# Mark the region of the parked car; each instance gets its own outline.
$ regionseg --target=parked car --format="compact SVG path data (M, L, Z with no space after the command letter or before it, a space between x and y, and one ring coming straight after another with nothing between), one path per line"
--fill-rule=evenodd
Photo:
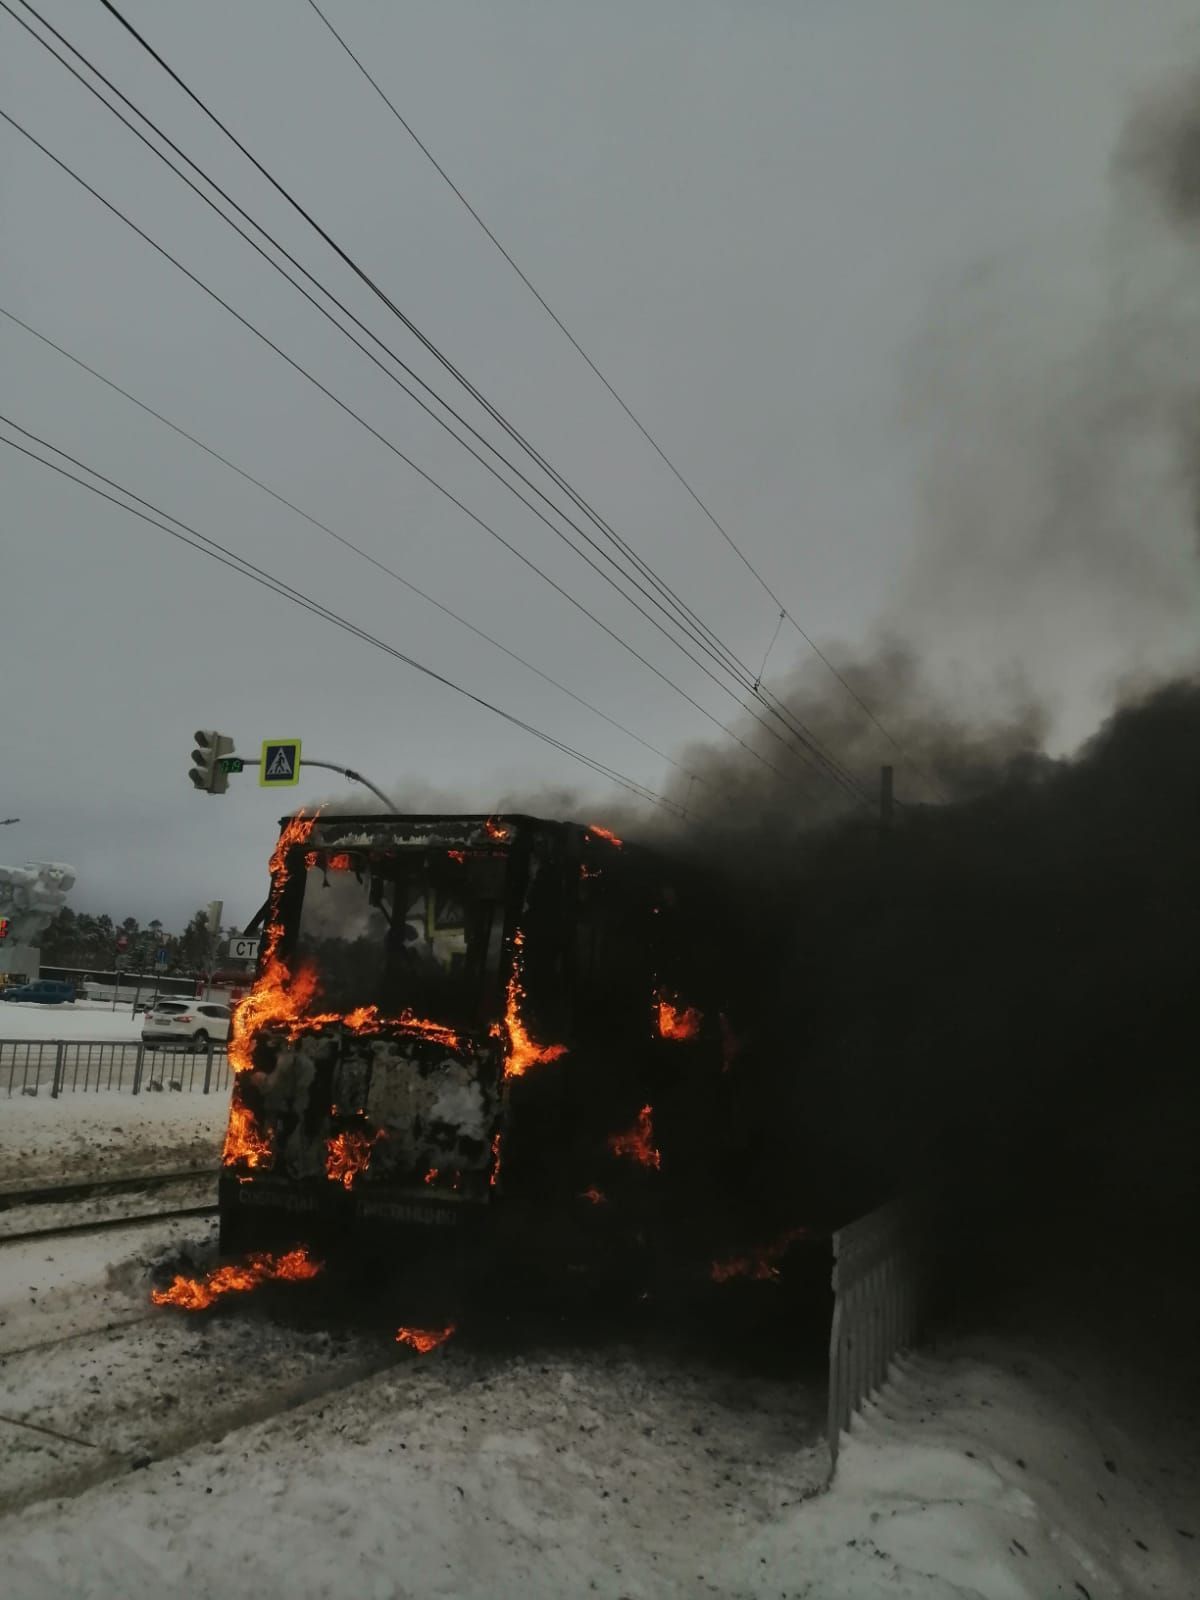
M25 1002L45 1004L73 1003L77 997L74 985L68 982L55 980L35 980L34 982L0 987L0 999L9 1002Z
M161 1044L191 1044L194 1049L205 1049L210 1043L221 1044L228 1040L231 1018L230 1007L211 1001L167 1001L159 1003L143 1025L142 1040L149 1049Z

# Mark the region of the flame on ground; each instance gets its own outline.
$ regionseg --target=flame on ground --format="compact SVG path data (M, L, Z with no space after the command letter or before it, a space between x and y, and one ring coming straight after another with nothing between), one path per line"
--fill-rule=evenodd
M395 1341L406 1345L419 1354L425 1354L444 1344L456 1332L456 1324L451 1324L441 1329L421 1329L403 1326L397 1330Z
M618 848L623 846L624 841L612 831L598 824L590 824L587 829L587 835L602 840Z
M607 1196L597 1188L593 1186L580 1193L579 1198L585 1200L594 1205L607 1204Z
M507 1051L503 1075L505 1079L522 1076L532 1067L552 1063L566 1054L567 1047L561 1044L539 1045L531 1037L521 1015L521 1007L526 996L521 976L521 953L525 936L518 930L514 936L513 960L506 991L506 1007L503 1032L507 1040Z
M741 1277L757 1281L775 1280L779 1277L779 1263L793 1242L809 1235L806 1228L794 1228L787 1231L770 1244L753 1251L748 1256L734 1257L712 1263L710 1270L711 1280L719 1284Z
M251 1254L244 1263L224 1265L213 1269L201 1279L177 1275L168 1289L151 1291L151 1301L157 1305L170 1305L189 1310L203 1310L217 1300L232 1293L246 1292L268 1281L301 1281L313 1278L322 1270L322 1264L312 1260L302 1246L279 1257L259 1252Z
M659 1034L662 1038L680 1042L694 1040L699 1036L703 1019L699 1009L681 1004L677 996L669 998L665 990L659 990L656 996L657 1022Z
M236 1091L231 1105L221 1163L226 1166L241 1164L249 1168L270 1169L274 1154L271 1142L260 1130L250 1109L238 1102Z
M365 1171L369 1165L374 1139L365 1133L355 1130L344 1130L327 1140L326 1174L329 1180L340 1182L348 1190L352 1188L359 1174Z
M656 1170L661 1169L661 1154L653 1144L652 1107L648 1104L642 1107L633 1126L625 1132L611 1136L608 1141L609 1150L618 1157L627 1157Z

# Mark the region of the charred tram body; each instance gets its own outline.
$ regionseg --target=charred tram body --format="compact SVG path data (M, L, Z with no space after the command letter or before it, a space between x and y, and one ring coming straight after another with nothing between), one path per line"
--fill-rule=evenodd
M421 1235L567 1261L590 1246L612 1253L635 1247L677 1258L684 1237L707 1259L704 1219L713 1203L716 1154L738 1122L725 1066L711 958L713 909L678 883L670 866L598 829L525 817L371 815L286 822L272 862L272 887L258 981L236 1016L229 1052L236 1076L220 1184L222 1243L227 1250L310 1237L333 1251Z

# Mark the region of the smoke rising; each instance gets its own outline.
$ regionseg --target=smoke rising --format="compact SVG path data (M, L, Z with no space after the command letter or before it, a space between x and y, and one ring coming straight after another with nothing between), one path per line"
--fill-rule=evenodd
M759 1213L786 1227L808 1216L848 1217L900 1189L932 1182L948 1191L967 1252L994 1263L1009 1238L1032 1260L1054 1219L1070 1218L1076 1248L1183 1238L1200 1209L1200 1088L1191 1067L1195 952L1200 931L1200 544L1197 539L1200 448L1200 75L1136 108L1113 157L1113 202L1098 260L1034 241L1022 262L995 264L938 304L938 325L913 356L906 422L924 443L916 553L870 641L859 651L827 651L904 751L900 755L824 668L805 662L774 691L874 799L880 762L893 763L900 806L892 824L805 769L748 718L737 731L780 771L724 747L693 746L670 792L692 815L671 846L714 875L737 914L723 923L745 1092L773 1112L742 1164Z

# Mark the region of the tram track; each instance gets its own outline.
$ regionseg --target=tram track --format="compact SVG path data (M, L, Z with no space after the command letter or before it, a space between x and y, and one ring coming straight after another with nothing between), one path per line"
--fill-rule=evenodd
M216 1215L217 1208L212 1194L217 1168L194 1168L73 1183L57 1183L0 1192L0 1247L146 1226L160 1222ZM146 1200L153 1209L126 1209L127 1204ZM164 1203L155 1206L153 1196L159 1196Z
M134 1215L92 1220L70 1224L61 1224L50 1227L0 1233L0 1247L50 1240L155 1224L172 1220L216 1216L219 1207L213 1203L195 1206L168 1208Z
M219 1175L219 1167L205 1167L123 1176L110 1179L90 1179L85 1181L63 1182L20 1189L0 1187L0 1212L21 1206L65 1202L116 1195L187 1181L194 1181Z

